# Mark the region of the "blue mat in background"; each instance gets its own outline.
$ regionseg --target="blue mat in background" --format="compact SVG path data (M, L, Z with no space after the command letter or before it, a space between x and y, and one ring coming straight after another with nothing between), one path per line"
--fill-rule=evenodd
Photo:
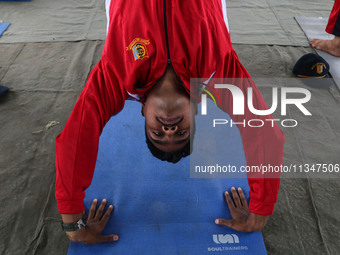
M109 204L113 204L115 209L103 234L117 234L120 238L117 242L93 245L87 245L80 243L70 243L68 255L91 254L122 254L127 255L160 254L164 255L185 254L247 254L258 255L267 254L261 232L251 233L240 233L227 227L215 225L214 220L218 218L231 218L230 214L223 196L224 191L229 189L233 186L243 188L248 199L249 186L246 178L239 179L191 178L189 169L190 161L188 157L175 164L160 161L152 156L145 143L144 126L144 119L140 113L140 104L128 101L122 112L112 118L105 127L100 139L99 152L94 177L91 185L86 192L85 205L87 212L94 198L100 199L107 198ZM240 136L237 129L226 129L226 136L234 146L230 147L226 146L226 155L230 154L233 158L236 150L239 156L238 160L245 164L245 160ZM203 126L212 125L207 120L198 115L196 119L196 138L200 136Z
M0 99L9 89L7 87L1 86L0 87Z
M2 36L2 35L7 29L10 25L12 23L0 23L0 36Z

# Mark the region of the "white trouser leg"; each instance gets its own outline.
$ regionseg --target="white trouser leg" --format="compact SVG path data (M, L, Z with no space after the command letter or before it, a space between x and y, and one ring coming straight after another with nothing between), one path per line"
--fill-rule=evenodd
M107 31L106 35L108 33L109 23L110 20L109 13L110 4L111 0L104 0L106 1L105 4L106 11L107 21L107 28L106 33Z
M228 30L230 33L229 27L227 15L227 11L226 0L221 0L222 4L222 8L224 20Z

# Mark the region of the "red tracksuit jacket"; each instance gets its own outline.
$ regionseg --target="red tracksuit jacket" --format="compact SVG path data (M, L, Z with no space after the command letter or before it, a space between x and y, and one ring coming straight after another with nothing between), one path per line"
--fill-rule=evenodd
M84 208L83 200L85 196L84 192L91 183L96 162L99 137L105 124L115 114L122 110L125 101L131 97L143 99L143 94L150 90L165 71L167 64L171 63L175 71L183 82L188 92L190 91L190 78L199 77L210 77L215 71L214 78L228 77L245 78L250 77L234 52L223 16L221 0L147 0L116 0L111 2L109 13L110 17L109 29L101 60L92 71L82 92L62 132L56 139L56 194L59 212L63 214L73 214L82 212ZM239 126L248 165L282 165L284 137L277 124L273 127L254 128ZM252 178L247 177L250 187L250 211L257 214L267 215L272 214L278 191L280 179ZM240 122L244 119L267 119L272 116L255 116L246 107L245 116L236 116L232 114L232 98L230 93L226 90L217 90L222 102L221 108L236 122ZM256 86L250 82L240 87L244 92L248 86L253 86L254 108L259 109L268 109Z

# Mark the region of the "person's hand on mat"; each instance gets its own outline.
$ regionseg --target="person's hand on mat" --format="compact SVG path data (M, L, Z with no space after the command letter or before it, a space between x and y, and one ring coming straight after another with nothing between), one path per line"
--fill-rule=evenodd
M227 226L237 231L244 232L254 232L261 231L265 225L269 217L267 216L255 214L249 211L247 202L243 192L241 188L238 188L238 191L232 186L231 191L233 197L233 201L230 195L226 190L225 194L225 198L229 208L232 218L231 220L221 219L216 219L215 224Z
M66 233L70 240L74 242L81 242L87 244L94 244L108 242L112 242L117 241L119 237L116 235L108 235L104 236L101 234L105 227L113 210L114 209L112 205L109 206L105 213L104 212L105 206L107 202L106 199L103 199L98 209L96 210L97 203L97 199L94 199L91 206L87 220L86 226L77 231L67 232ZM82 215L78 218L81 219ZM63 221L66 223L68 222ZM63 219L64 221L64 216Z

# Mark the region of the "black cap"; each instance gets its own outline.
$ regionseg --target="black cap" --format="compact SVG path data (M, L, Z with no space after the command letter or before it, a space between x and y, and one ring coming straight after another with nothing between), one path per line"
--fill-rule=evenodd
M311 53L310 53L303 56L298 60L293 69L293 73L299 77L308 78L322 78L326 76L329 72L330 68L329 65L326 60L321 57L321 56Z

